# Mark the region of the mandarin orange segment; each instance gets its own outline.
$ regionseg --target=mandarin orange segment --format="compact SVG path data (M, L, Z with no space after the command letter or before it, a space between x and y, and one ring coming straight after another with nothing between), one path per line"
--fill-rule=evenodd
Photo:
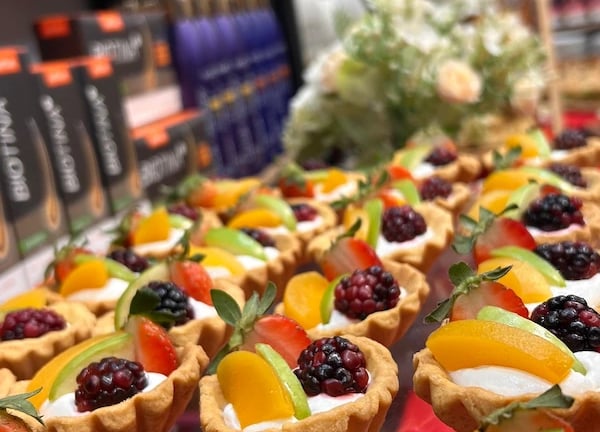
M102 259L94 259L77 266L74 270L70 272L59 288L59 292L62 296L66 297L78 291L85 289L92 289L101 288L105 286L109 278L109 274L106 265Z
M477 320L460 320L450 322L432 333L426 341L426 345L443 368L449 371L454 371L459 369L486 366L500 366L518 369L533 374L554 384L562 381L569 373L574 361L572 357L562 351L552 343L522 329L491 321Z
M478 267L478 273L482 273L493 270L500 267L512 266L511 270L504 276L497 281L511 289L522 299L524 303L535 303L544 301L553 296L549 284L544 276L534 267L526 262L510 258L494 258L481 262Z
M365 209L356 206L353 204L351 204L345 209L342 220L342 223L346 231L347 231L355 224L358 219L361 219L361 226L353 237L366 241L369 227L369 220L368 215Z
M155 210L147 217L142 220L134 231L133 233L132 240L133 245L138 245L161 241L168 239L170 231L169 216L167 211L163 206Z
M291 278L286 287L283 298L285 315L295 320L304 328L309 329L316 327L321 321L320 305L323 295L327 289L329 284L328 280L323 276L315 271L311 271L297 275Z
M255 353L247 351L236 351L227 355L219 364L217 371L217 377L225 399L232 404L242 427L265 421L292 417L294 413L294 407L285 389L270 365L261 357Z
M494 190L508 190L513 191L529 183L530 179L534 179L535 177L528 173L515 169L509 169L505 170L493 171L482 183L482 193L485 194Z
M235 206L243 195L248 193L252 190L258 188L261 184L259 180L255 178L244 178L246 179L232 180L220 180L215 183L218 192L214 201L214 207L218 209L226 209Z
M512 191L508 190L494 190L482 195L472 206L467 213L467 215L477 221L479 217L479 208L483 207L497 214L501 212L506 206Z
M515 134L508 137L505 144L505 148L509 149L520 146L521 148L521 156L526 158L530 158L538 156L538 147L535 141L532 137L527 134Z
M38 309L44 307L47 301L47 292L45 288L35 288L12 298L0 305L0 311L3 312L28 308L33 308Z
M279 215L272 210L261 208L257 208L244 211L234 216L227 224L228 227L237 229L242 228L275 227L282 225L282 221Z
M333 168L329 169L326 177L321 184L322 184L322 193L329 193L337 188L347 182L347 175L340 169Z
M237 259L234 255L227 251L213 247L202 247L190 246L189 256L191 256L199 254L204 256L201 264L206 267L222 267L227 269L232 275L237 276L245 273L245 269L241 263Z

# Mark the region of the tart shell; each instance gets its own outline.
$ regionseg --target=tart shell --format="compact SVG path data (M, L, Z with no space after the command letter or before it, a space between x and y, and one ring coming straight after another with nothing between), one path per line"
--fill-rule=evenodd
M378 343L367 338L348 336L344 336L359 347L364 354L371 379L368 389L364 396L356 401L343 405L329 411L313 415L296 423L286 423L280 429L268 428L263 432L273 432L277 431L292 432L379 432L391 403L398 390L398 376L397 365L388 350ZM226 425L223 418L223 410L227 403L221 391L216 375L203 377L200 383L200 421L203 432L233 432L237 430Z
M458 216L463 210L466 205L470 200L473 194L471 188L465 183L454 182L452 185L452 192L447 198L437 197L432 202L442 208L450 212L455 216Z
M446 165L435 167L434 175L442 178L450 182L463 182L467 183L473 181L480 175L482 167L478 158L472 155L466 154L460 154L455 161Z

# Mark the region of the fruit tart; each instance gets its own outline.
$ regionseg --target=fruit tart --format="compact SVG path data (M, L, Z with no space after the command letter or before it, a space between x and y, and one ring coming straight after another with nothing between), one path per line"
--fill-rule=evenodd
M385 347L367 338L349 336L318 339L303 350L292 369L273 348L265 344L256 344L256 352L236 351L225 356L217 368L216 375L203 377L200 384L200 422L204 432L224 432L244 430L263 430L355 432L379 431L398 388L397 365ZM337 378L327 376L318 378L317 368L325 365Z
M172 428L192 397L198 382L208 362L208 358L199 346L191 345L179 348L173 346L163 328L144 317L133 317L128 323L125 331L94 337L74 346L49 362L29 381L22 382L14 387L14 391L41 388L41 392L33 396L30 400L43 416L46 428L39 428L31 423L33 431L65 431L69 430L86 431L167 431Z
M334 278L331 282L317 272L308 272L294 276L286 286L283 303L276 307L276 311L294 319L305 328L312 339L343 334L368 337L388 347L392 345L400 339L413 322L429 294L429 287L423 274L409 265L384 260L383 267L375 265L362 269L357 269Z
M10 369L18 379L28 379L43 365L61 352L83 340L89 337L96 320L94 315L82 305L76 303L58 302L48 306L34 304L40 300L35 295L19 302L19 308L14 308L9 304L3 306L0 312L0 367Z

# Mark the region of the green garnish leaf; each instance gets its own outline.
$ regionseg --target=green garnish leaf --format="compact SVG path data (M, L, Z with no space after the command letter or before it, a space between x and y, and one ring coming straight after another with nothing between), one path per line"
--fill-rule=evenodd
M513 166L516 161L518 160L522 153L522 149L521 146L515 146L510 149L503 155L495 149L492 156L493 160L494 170L500 170L507 169Z
M234 326L240 319L242 315L241 309L235 300L227 293L221 290L212 289L210 292L212 302L218 315L228 324Z
M3 397L5 398L0 398L0 409L4 410L8 409L12 409L23 413L33 418L41 424L44 425L42 418L38 413L32 403L27 400L31 397L37 394L42 390L40 388L31 392L27 393Z
M129 315L141 315L147 317L154 322L162 325L168 328L174 325L174 324L180 316L173 313L155 310L160 304L160 298L158 294L149 288L144 287L136 292L131 302Z

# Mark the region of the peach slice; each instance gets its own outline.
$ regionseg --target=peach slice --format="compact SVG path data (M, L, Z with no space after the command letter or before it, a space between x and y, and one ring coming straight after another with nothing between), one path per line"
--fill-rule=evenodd
M479 208L483 207L497 214L501 212L506 206L512 191L508 190L494 190L482 195L473 205L467 213L467 215L477 221L479 217Z
M348 205L343 214L342 223L347 232L356 222L359 218L361 221L361 225L357 232L355 233L354 238L357 238L366 241L367 239L369 228L369 218L367 212L364 208L360 208L353 204Z
M254 209L246 210L234 216L228 223L228 227L237 229L242 228L275 227L282 225L282 220L278 214L271 210L263 208L256 208Z
M206 267L222 267L227 269L232 275L237 276L245 273L245 269L233 254L222 249L211 247L201 247L191 246L189 256L200 254L204 256L201 264Z
M85 289L92 289L101 288L105 286L109 278L108 270L103 259L93 259L79 265L72 271L68 275L61 285L60 284L59 292L62 296L66 297L78 291Z
M540 337L521 329L492 321L468 320L458 320L444 325L432 333L426 341L426 345L440 364L448 371L454 371L459 369L484 366L501 366L523 370L546 380L554 384L561 382L569 373L574 362L573 358L561 350L554 344Z
M270 420L289 418L294 415L294 407L290 398L273 369L260 355L247 351L235 351L223 358L217 369L217 377L225 399L233 405L242 428L252 424Z
M485 194L494 190L514 190L529 183L531 180L535 180L536 176L518 169L509 169L505 170L493 171L482 183L482 193Z
M337 188L347 182L347 176L341 169L333 168L328 170L326 178L322 181L322 193L329 193Z
M538 146L534 138L527 134L515 134L508 137L505 144L505 148L509 149L520 146L521 148L521 156L525 158L530 158L538 156L539 152Z
M524 303L534 303L544 301L550 297L552 297L552 293L549 284L543 274L529 263L511 258L492 258L482 262L478 265L478 273L483 273L501 267L512 266L511 270L504 276L497 281L511 289L522 299Z
M251 191L251 190L259 188L261 183L257 178L249 178L234 180L220 180L215 183L218 192L214 199L214 207L218 209L226 209L235 206L243 195Z
M45 306L47 301L47 291L43 288L35 288L12 298L0 305L0 312L7 312L20 309L31 308L39 309Z
M314 271L299 274L292 277L286 286L283 299L284 305L284 314L289 317L295 320L304 328L309 329L316 327L321 321L321 317L320 306L322 298L329 285L328 281L324 276Z
M140 222L133 233L132 240L133 245L137 245L161 241L168 239L170 230L169 216L167 211L163 206L155 210L147 217Z

